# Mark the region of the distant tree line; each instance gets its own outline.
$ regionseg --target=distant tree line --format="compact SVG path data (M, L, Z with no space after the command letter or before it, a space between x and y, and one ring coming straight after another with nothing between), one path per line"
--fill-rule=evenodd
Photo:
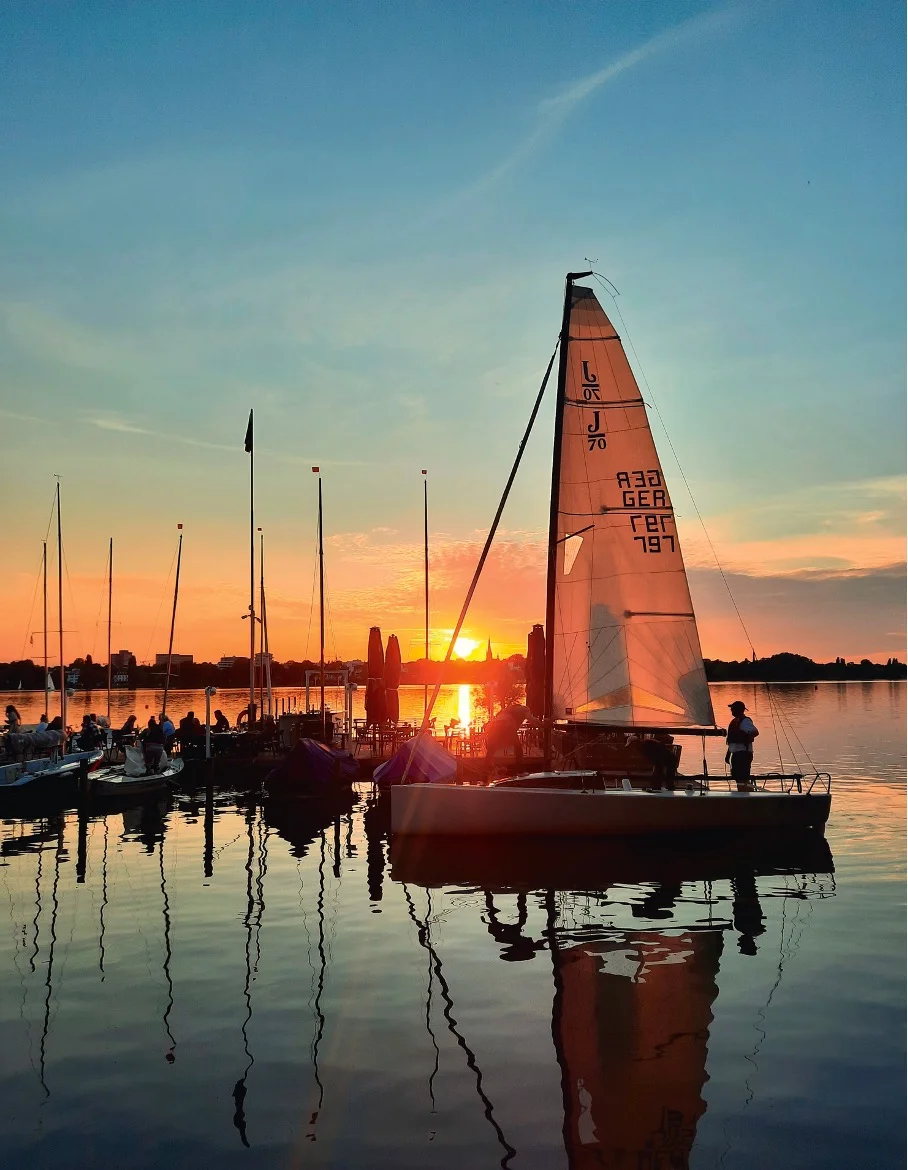
M731 661L704 659L706 672L709 681L794 681L906 679L906 665L894 657L879 665L865 658L855 662L839 658L829 663L819 663L799 654L782 653L755 660ZM501 686L524 683L524 656L516 654L505 660L440 662L421 660L403 665L402 680L403 685L445 683ZM176 689L198 689L211 685L221 688L242 689L249 686L249 658L238 657L226 668L210 662L173 664L169 686ZM0 689L43 690L45 680L43 666L28 659L0 663ZM127 676L118 689L164 688L165 667L139 664L132 657L128 668L117 668L114 675ZM73 660L66 668L67 676L78 671L78 689L105 690L107 683L107 663L95 663L90 655ZM318 663L308 660L272 663L271 674L273 687L304 687L306 670L318 670ZM366 666L356 667L353 681L363 685L366 680ZM60 687L60 666L49 668L56 689ZM345 664L339 660L326 662L326 670L343 669Z
M865 658L857 662L849 662L839 656L832 663L818 663L805 656L784 652L766 658L740 661L704 660L708 681L801 681L895 679L906 679L906 665L895 658L889 658L885 665L874 663Z

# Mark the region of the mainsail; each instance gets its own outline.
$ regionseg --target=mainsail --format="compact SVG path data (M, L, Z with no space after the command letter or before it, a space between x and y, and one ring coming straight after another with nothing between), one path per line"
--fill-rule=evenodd
M616 331L590 288L572 286L567 361L563 395L556 408L562 412L560 448L555 451L558 479L553 638L552 713L555 718L624 726L706 726L715 723L694 614L670 499L641 394Z

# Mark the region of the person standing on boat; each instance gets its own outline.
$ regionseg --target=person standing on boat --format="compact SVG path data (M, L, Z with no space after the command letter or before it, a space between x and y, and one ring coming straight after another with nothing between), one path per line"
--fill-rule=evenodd
M746 715L746 705L739 700L729 704L732 716L726 736L727 748L726 761L730 763L732 777L736 782L739 791L750 791L753 787L750 776L753 759L753 741L760 734L750 717Z

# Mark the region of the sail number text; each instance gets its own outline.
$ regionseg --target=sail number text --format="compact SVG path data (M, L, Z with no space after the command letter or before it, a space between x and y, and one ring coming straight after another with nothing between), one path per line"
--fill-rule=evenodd
M658 469L619 471L616 476L618 487L622 489L622 506L626 509L642 509L638 512L632 510L629 518L634 542L639 543L644 553L660 553L666 551L675 552L675 535L671 530L674 520L670 512L652 512L647 509L670 509L667 494L664 488L661 473Z

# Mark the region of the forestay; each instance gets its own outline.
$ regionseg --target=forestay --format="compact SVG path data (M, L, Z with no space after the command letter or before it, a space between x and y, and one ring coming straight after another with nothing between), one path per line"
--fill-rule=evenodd
M564 397L557 407L563 411L560 463L553 653L553 713L556 718L634 726L703 726L715 723L671 501L641 395L616 331L590 289L574 285Z

